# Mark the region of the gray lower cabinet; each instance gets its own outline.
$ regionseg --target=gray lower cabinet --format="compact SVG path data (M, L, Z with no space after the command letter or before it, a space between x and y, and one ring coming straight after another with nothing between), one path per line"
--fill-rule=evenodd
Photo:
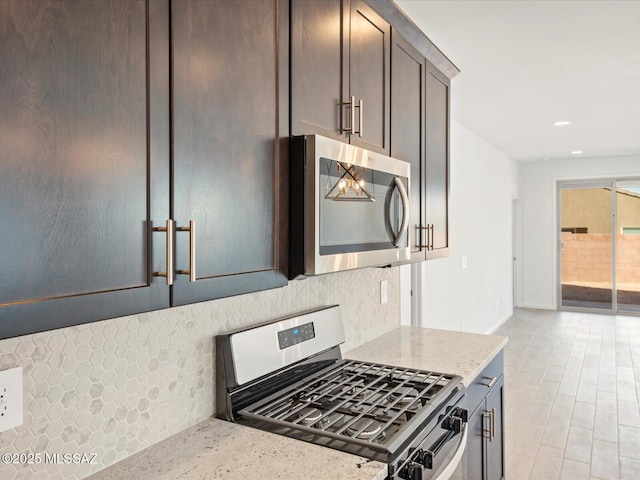
M504 438L504 391L503 356L502 351L485 369L467 389L467 404L470 414L468 427L469 431L466 453L466 468L468 480L503 480L505 475Z

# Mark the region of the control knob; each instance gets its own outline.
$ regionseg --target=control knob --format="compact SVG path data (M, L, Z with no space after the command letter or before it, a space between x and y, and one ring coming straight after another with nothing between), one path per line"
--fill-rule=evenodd
M421 464L416 462L410 462L407 466L402 469L399 474L399 477L408 480L423 480L423 468Z

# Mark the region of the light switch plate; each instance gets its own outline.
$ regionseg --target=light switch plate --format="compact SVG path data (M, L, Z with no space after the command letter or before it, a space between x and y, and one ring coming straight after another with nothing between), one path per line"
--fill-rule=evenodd
M16 367L11 369L0 371L0 433L23 424L23 367Z
M461 269L463 270L467 269L468 265L468 260L466 256L462 256L461 259Z

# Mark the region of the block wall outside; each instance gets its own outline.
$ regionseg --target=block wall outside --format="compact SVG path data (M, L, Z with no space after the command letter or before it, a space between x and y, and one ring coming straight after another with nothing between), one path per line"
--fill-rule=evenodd
M612 253L611 234L575 234L563 232L561 239L563 243L562 256L562 283L582 282L593 283L611 282ZM640 284L640 235L626 234L617 234L617 283L622 284Z

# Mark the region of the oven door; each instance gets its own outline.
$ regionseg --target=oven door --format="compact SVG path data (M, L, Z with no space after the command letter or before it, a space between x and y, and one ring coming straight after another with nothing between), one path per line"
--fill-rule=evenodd
M411 449L410 454L398 470L393 479L422 480L452 480L463 479L463 459L466 447L468 433L467 410L458 406L450 409L439 421L436 427L430 432L417 449Z
M460 437L458 441L454 441L452 446L447 449L448 455L443 453L436 468L431 475L427 474L423 475L423 479L442 480L463 480L463 459L466 448L468 431L468 424L465 423Z
M306 238L306 274L318 274L370 266L382 266L409 260L408 236L410 165L406 162L381 155L330 139L313 135L307 137L307 192L311 197L307 205L314 209L305 215L308 228Z

